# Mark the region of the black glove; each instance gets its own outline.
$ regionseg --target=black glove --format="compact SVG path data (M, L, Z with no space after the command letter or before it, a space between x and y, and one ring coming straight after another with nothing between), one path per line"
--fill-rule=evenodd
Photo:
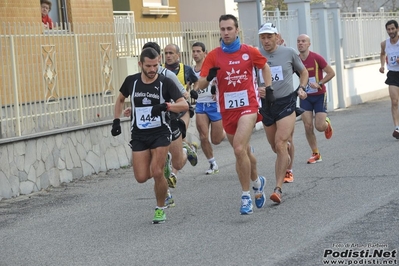
M158 104L153 106L151 112L151 116L153 117L160 116L162 111L167 111L167 103L161 103L163 104Z
M211 92L213 95L216 94L216 87L217 86L213 85L211 87Z
M191 98L194 99L198 99L198 95L197 91L193 90L191 90L190 93Z
M267 107L270 107L275 101L275 97L273 91L274 91L272 87L271 86L267 86L269 87L266 87L266 103Z
M114 119L113 122L111 132L112 136L116 136L121 134L121 132L120 119Z
M206 78L209 83L213 78L215 78L217 74L217 71L221 68L219 67L214 67L209 70L207 78Z

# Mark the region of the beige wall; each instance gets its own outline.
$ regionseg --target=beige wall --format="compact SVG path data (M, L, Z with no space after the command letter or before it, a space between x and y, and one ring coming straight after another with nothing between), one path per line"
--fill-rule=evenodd
M40 0L2 0L0 3L0 22L18 22L22 21L27 22L41 22Z
M70 22L113 22L113 11L112 0L67 0L67 4L68 14ZM41 22L40 0L0 0L0 23L5 22L13 22L36 23Z
M214 21L218 21L220 15L225 14L226 10L225 1L221 0L200 0L202 1L194 0L179 0L179 8L183 11L179 14L181 22L197 22Z
M69 0L68 3L69 3L68 7L70 22L77 23L92 22L90 23L96 22L100 23L113 22L113 9L112 0Z

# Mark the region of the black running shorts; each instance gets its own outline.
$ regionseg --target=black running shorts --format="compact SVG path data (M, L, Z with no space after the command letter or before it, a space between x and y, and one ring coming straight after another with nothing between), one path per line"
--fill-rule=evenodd
M262 122L265 126L270 126L274 124L279 120L283 118L292 114L296 109L296 105L297 93L295 92L283 98L276 99L274 103L272 104L270 108L265 107L267 106L262 106L262 108L260 108L260 112L263 117Z
M132 151L141 151L150 149L154 149L158 147L170 146L171 142L171 135L168 131L167 133L149 134L132 134L132 139L129 146L131 147Z
M393 71L388 71L387 76L387 78L385 82L387 85L391 85L399 87L399 72Z

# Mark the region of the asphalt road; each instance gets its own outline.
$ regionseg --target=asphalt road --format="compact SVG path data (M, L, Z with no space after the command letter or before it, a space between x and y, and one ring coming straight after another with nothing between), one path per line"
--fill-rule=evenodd
M0 201L0 265L166 265L330 265L333 259L342 260L343 265L379 265L384 261L390 265L398 264L397 253L399 246L399 142L391 136L393 130L389 98L330 112L334 133L332 139L326 140L322 132L317 135L323 162L312 165L305 164L311 153L305 137L302 121L297 122L294 139L296 151L294 166L295 183L283 185L283 204L277 205L268 200L264 208L255 210L252 215L242 217L239 213L241 191L235 171L235 162L231 147L226 141L215 148L215 156L221 172L217 175L207 176L203 174L208 166L203 153L199 151L200 160L196 167L187 164L178 177L177 188L172 191L177 206L166 210L167 220L164 224L156 225L151 224L155 203L152 180L144 184L138 184L133 177L131 169L123 169L93 176L28 196ZM253 133L251 144L255 147L259 173L267 178L266 195L270 195L274 187L274 169L275 155L268 145L263 130Z

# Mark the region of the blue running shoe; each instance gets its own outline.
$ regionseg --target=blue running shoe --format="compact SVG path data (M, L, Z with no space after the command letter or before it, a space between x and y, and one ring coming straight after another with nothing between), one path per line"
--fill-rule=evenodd
M243 195L241 198L241 206L240 211L241 215L248 215L253 213L253 210L252 201L250 197L246 195Z
M258 189L254 187L253 188L255 196L255 204L257 208L261 208L264 206L266 199L264 191L264 188L266 184L266 180L263 176L259 176L259 181L260 179L261 185L259 189Z
M173 198L169 190L168 189L166 200L165 198L165 203L164 207L167 208L171 207L175 207L175 203Z

